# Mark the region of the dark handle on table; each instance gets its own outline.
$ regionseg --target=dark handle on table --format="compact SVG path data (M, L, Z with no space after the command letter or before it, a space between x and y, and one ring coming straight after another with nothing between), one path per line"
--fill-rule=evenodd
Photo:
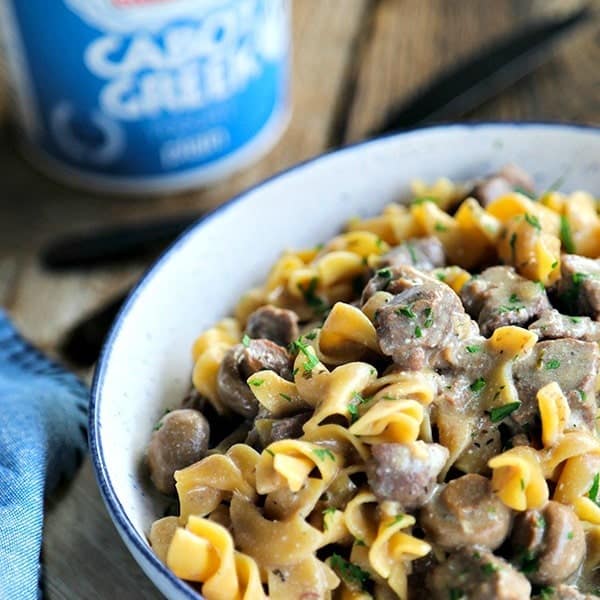
M198 214L162 218L137 224L109 227L89 233L75 234L61 238L51 243L43 249L41 256L42 263L47 269L58 270L96 266L107 263L143 257L160 250L198 220Z

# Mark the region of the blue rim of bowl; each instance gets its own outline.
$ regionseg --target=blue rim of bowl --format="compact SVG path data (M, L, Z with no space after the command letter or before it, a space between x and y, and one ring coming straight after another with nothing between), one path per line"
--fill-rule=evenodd
M358 142L339 149L329 151L294 165L256 184L225 202L209 213L201 217L177 238L146 271L130 293L117 315L103 346L93 378L89 409L89 445L96 478L105 503L114 519L127 539L156 570L156 573L173 585L175 589L191 600L202 600L203 596L171 572L157 557L147 542L139 535L126 513L113 488L106 466L99 431L98 415L99 399L107 365L115 339L121 328L122 323L147 282L161 266L163 262L187 240L200 227L244 199L257 189L277 179L330 155L351 152L370 144L375 144L390 138L410 136L432 129L484 129L488 127L512 128L543 127L568 130L582 130L600 134L600 126L564 122L524 121L519 122L507 121L482 121L480 122L460 122L444 124L437 124L410 129Z

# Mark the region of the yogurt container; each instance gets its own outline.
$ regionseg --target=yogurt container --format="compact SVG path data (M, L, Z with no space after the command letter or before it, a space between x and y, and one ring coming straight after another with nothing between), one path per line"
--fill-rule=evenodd
M10 74L13 105L27 155L51 177L98 191L145 194L174 191L201 185L221 178L260 156L276 141L288 120L289 102L290 25L288 0L0 0L0 23Z

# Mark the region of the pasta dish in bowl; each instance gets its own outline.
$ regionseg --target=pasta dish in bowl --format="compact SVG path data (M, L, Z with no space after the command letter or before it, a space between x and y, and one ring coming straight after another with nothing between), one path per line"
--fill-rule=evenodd
M193 345L193 387L182 406L159 419L147 453L151 477L160 492L178 494L178 510L154 523L149 538L158 556L180 577L200 584L205 598L325 598L411 598L423 593L436 598L564 598L584 590L595 589L594 572L600 558L600 442L596 429L600 323L600 219L595 198L585 190L568 194L552 189L536 195L529 175L512 166L467 186L441 179L432 185L415 181L410 205L389 204L377 217L350 220L345 232L317 247L285 252L273 266L265 283L243 295L233 315L200 334Z

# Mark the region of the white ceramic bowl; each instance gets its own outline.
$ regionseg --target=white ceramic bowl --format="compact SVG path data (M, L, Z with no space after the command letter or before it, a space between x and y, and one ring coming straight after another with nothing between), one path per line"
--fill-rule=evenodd
M177 406L190 384L192 342L199 333L232 310L239 295L263 279L283 248L311 246L336 234L350 216L375 214L386 204L407 196L412 178L432 181L443 175L459 181L492 172L510 161L522 166L534 176L541 191L563 176L565 190L581 188L600 193L600 129L563 125L539 124L479 124L432 127L362 143L302 164L242 194L197 223L166 251L140 282L124 306L108 338L95 375L91 405L90 444L100 488L115 526L142 569L169 599L200 598L199 594L170 573L151 552L146 536L153 520L163 515L165 501L145 482L140 465L154 424L165 408Z

